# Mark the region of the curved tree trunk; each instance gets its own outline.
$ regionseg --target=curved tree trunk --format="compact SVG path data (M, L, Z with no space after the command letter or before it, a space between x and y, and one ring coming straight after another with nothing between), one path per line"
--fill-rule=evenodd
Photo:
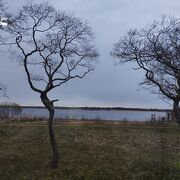
M173 111L176 122L180 125L180 111L179 104L179 100L175 101L174 102L173 107Z
M50 140L52 148L53 154L52 164L51 164L53 168L56 168L58 165L59 157L59 153L56 140L55 136L54 125L53 127L54 115L55 110L54 107L53 102L48 99L47 94L41 94L41 100L45 107L48 109L49 113L49 119L48 123L49 131Z

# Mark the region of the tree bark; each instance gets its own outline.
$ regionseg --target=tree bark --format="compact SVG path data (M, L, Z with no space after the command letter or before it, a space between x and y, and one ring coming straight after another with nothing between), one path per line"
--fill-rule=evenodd
M52 168L56 168L58 166L59 158L59 153L57 144L55 134L53 123L54 119L54 115L55 111L54 107L53 102L48 99L47 94L42 93L40 96L42 102L47 109L48 109L49 113L49 118L48 122L49 134L51 144L53 153L53 158L51 164Z
M173 109L173 111L176 122L180 125L180 111L179 104L179 100L174 100Z

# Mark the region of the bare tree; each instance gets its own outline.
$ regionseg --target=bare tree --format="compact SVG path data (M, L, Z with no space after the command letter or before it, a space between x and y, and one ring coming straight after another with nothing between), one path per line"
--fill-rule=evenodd
M146 86L150 89L152 93L158 94L162 97L173 101L173 105L174 115L176 120L179 125L180 123L180 113L179 109L180 93L180 20L174 17L162 16L161 21L156 21L152 24L140 30L130 30L125 37L115 44L113 50L111 54L118 60L116 65L131 62L135 62L138 67L134 70L143 69L145 73L145 78L141 84Z
M84 22L77 18L62 12L56 11L52 6L47 3L33 4L29 3L23 7L19 14L21 14L21 18L9 27L7 31L12 33L17 36L15 40L18 50L18 59L22 64L26 73L29 85L30 85L31 89L40 94L40 99L49 112L49 131L51 146L52 144L53 156L52 164L55 168L58 164L58 158L59 154L57 146L53 124L54 114L55 110L54 106L54 102L59 101L56 99L52 100L48 97L48 93L54 89L64 84L70 80L77 78L82 78L95 68L95 60L98 54L94 46L94 36L90 27L87 22Z

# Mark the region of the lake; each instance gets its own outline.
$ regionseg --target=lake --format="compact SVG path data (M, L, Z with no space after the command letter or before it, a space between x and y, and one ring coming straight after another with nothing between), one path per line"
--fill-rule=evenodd
M56 108L55 114L55 118L60 119L79 119L77 120L83 119L102 120L120 120L139 121L147 121L152 119L152 116L157 119L164 117L167 117L167 112L165 109L164 111L160 110L159 111L155 110L118 110L110 109L112 110L103 109L103 108L99 110L94 109L76 108ZM32 107L23 107L20 117L29 117L36 118L34 117L40 118L40 117L44 118L48 118L48 112L45 108L41 107L36 108Z

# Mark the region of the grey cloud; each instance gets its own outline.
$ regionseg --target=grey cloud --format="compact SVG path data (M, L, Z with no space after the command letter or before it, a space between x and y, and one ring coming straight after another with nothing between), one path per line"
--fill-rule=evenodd
M55 7L73 14L88 21L92 27L95 34L97 47L100 53L99 62L95 71L87 76L85 79L72 81L56 90L51 93L51 96L61 100L56 105L81 106L106 106L147 107L169 107L169 105L163 102L157 95L153 95L149 92L138 86L138 84L143 78L143 72L137 72L132 69L135 65L133 64L129 64L118 67L114 67L114 61L110 54L114 41L115 43L120 37L124 36L127 31L131 28L140 28L158 18L164 13L180 17L180 13L179 9L180 5L180 1L176 0L172 1L166 0L153 0L149 1L139 0L65 0L67 1L59 0L52 0L51 2ZM41 105L38 94L34 93L29 87L26 81L26 77L22 67L19 67L16 63L12 63L9 59L1 56L0 61L1 64L0 69L0 76L2 81L7 84L9 95L12 100L22 104ZM11 11L16 11L21 4L25 4L26 0L7 0ZM0 99L1 101L5 99Z

